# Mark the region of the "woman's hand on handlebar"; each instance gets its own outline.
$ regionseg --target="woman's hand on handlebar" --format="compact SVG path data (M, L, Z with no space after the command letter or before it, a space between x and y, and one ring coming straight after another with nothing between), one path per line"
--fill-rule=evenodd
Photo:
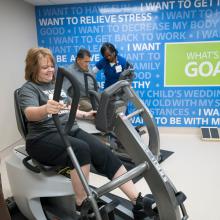
M46 106L46 110L47 114L58 114L60 111L61 110L65 108L65 105L54 100L48 100Z
M96 116L97 111L92 110L88 112L82 111L78 109L77 111L77 115L76 113L77 118L89 120L94 120L95 118L95 114Z
M88 120L94 120L96 115L97 111L92 110L88 112L84 112L84 118Z

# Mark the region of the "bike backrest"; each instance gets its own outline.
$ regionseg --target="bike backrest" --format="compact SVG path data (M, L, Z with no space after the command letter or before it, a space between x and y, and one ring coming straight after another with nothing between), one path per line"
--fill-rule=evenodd
M18 129L22 137L25 139L27 134L27 124L26 119L21 109L21 107L19 101L19 97L20 99L19 94L20 88L14 91L14 103L16 119Z

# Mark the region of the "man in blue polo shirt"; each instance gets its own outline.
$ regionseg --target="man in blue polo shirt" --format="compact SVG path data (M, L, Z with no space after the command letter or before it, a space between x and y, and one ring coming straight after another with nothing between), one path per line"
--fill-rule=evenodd
M104 89L108 87L118 81L121 74L125 69L132 68L131 64L128 63L125 58L121 57L113 44L107 42L103 44L100 51L103 57L101 60L96 63L94 68L92 69L93 73L97 73L99 70L103 70L104 72L105 78Z

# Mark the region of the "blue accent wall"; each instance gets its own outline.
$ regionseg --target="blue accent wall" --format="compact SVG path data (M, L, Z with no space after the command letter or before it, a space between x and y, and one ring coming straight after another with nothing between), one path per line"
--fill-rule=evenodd
M119 51L119 54L125 57L134 65L135 69L136 77L133 83L133 87L140 97L151 110L159 126L175 127L173 126L184 127L220 126L220 24L220 0L184 0L162 1L146 0L144 1L135 1L108 3L74 4L69 5L41 6L36 6L36 20L39 46L50 48L52 50L58 65L65 66L73 62L79 48L83 47L89 49L92 54L92 65L101 58L100 49L101 44L107 41L113 43ZM217 61L215 62L215 66L211 66L206 63L202 66L197 66L198 70L198 74L202 71L199 77L211 77L216 81L215 85L205 85L166 86L164 82L166 61L165 46L169 43L187 43L190 42L194 43L203 42L219 42L218 46L214 49ZM98 73L97 78L101 86L103 85L104 77L102 73ZM207 50L200 54L200 59L206 60ZM138 124L143 122L137 117L133 119L133 123ZM178 57L178 53L173 54L173 63ZM210 56L206 62L211 62ZM175 71L181 71L175 68Z

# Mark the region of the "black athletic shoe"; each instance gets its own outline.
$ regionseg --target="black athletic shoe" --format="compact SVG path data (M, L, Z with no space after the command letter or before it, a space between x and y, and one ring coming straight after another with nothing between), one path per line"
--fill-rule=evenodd
M155 205L155 201L152 195L147 195L144 197L143 198L140 192L136 200L136 204L134 206L133 204L133 209L132 209L134 217L135 220L139 220L144 219L147 217L154 217L158 216L157 208L152 208L152 205Z
M76 213L79 217L81 215L81 211L83 204L79 206L77 204L76 207ZM87 215L88 215L88 218L94 218L95 215L92 208L90 208Z
M95 219L95 214L92 207L90 206L88 211L87 213L87 217L90 219ZM76 214L80 216L81 215L81 211L84 204L84 201L80 206L76 205ZM98 198L97 203L99 210L105 205L105 203L99 199Z

